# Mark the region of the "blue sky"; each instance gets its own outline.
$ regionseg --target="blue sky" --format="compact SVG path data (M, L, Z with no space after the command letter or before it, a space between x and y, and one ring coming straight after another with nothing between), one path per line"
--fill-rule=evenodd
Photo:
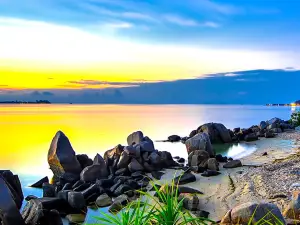
M42 21L77 27L96 33L101 33L105 35L112 35L128 39L138 40L143 42L164 43L183 43L191 45L203 45L223 47L250 48L279 50L294 50L300 38L300 16L298 12L300 2L295 0L221 0L127 0L5 0L0 0L0 16Z

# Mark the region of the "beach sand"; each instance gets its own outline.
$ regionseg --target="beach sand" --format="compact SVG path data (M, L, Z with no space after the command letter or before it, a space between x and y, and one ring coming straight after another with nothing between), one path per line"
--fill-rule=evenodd
M203 177L199 174L195 174L198 181L184 185L190 187L197 189L205 193L200 196L201 205L200 209L210 212L210 218L218 222L227 211L237 205L251 201L266 201L274 203L282 210L288 203L290 199L291 192L290 188L292 184L300 182L300 132L291 132L287 133L278 134L276 138L270 139L261 138L260 140L250 143L257 146L257 151L241 159L244 166L232 169L223 169L223 163L220 164L220 175L213 177ZM181 171L176 171L167 169L160 182L163 183L169 183L176 174L179 175ZM264 152L268 152L266 156L262 156Z

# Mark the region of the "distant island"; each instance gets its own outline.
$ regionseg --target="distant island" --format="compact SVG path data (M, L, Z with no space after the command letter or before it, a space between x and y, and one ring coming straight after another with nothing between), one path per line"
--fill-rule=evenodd
M0 104L51 104L51 102L47 100L37 100L33 102L29 101L21 101L15 100L17 101L0 101Z
M267 104L265 105L267 106L300 106L300 100L298 100L292 103L286 104L279 103Z

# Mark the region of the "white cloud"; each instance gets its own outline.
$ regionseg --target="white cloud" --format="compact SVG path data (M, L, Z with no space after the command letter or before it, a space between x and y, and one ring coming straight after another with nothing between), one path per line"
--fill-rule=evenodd
M134 27L135 26L131 23L125 22L118 22L116 23L108 23L104 24L104 26L113 28L118 29L126 29Z
M135 41L124 41L116 36L108 38L105 28L102 34L93 34L76 28L38 21L34 21L12 18L0 17L0 59L29 60L63 63L70 63L73 65L78 65L84 63L96 63L98 66L100 62L126 63L130 62L136 65L140 63L154 66L159 66L163 65L169 68L181 68L177 71L184 77L192 70L199 75L203 74L263 68L267 69L284 68L288 65L295 67L299 65L296 59L300 57L293 52L276 52L245 50L228 49L208 48L204 46L196 46L153 44L142 44ZM116 29L127 29L132 26L129 24L120 22L115 24L109 24Z
M199 25L197 21L187 18L184 18L180 16L174 15L168 14L170 15L166 15L165 14L164 19L171 23L182 26L197 26Z
M227 77L231 77L240 76L240 74L234 73L228 73L223 76Z
M202 26L214 28L216 28L220 27L220 24L219 24L215 22L208 21L208 22L203 23Z

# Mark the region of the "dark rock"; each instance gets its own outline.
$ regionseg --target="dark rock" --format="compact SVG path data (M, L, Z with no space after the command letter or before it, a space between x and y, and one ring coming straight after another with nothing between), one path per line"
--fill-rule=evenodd
M86 203L89 204L93 204L93 206L96 200L99 196L101 194L97 193L94 193L90 195L86 198Z
M148 136L144 137L142 142L140 144L139 142L141 149L142 152L154 152L155 150L153 141L148 137L146 137Z
M206 169L206 168L199 166L193 166L189 168L192 170L191 171L195 172L196 173L202 173L207 170Z
M131 189L138 189L139 186L137 181L133 180L129 179L131 180L128 180L124 183L127 185L131 187Z
M152 177L158 180L162 179L160 178L165 174L163 172L157 171L152 171L151 173Z
M85 221L86 215L84 214L70 214L66 216L66 218L70 224L83 224Z
M43 191L43 197L55 197L56 192L55 191L55 186L47 183L43 183L42 187Z
M124 151L124 147L121 145L117 145L116 147L112 149L105 152L104 155L104 160L107 161L108 161L108 159L114 160L115 158L120 157L122 152Z
M29 186L31 187L38 188L42 188L43 183L49 183L49 180L47 176L43 178L35 183Z
M178 199L179 201L183 201L183 207L188 210L190 210L188 211L196 210L200 207L199 198L198 196L189 194L181 194Z
M114 195L117 196L121 195L128 191L134 189L130 186L125 184L122 184L115 190Z
M228 130L228 131L230 135L231 139L234 137L235 136L233 131L229 129ZM231 140L231 141L232 141L232 140Z
M233 158L229 157L228 160L229 161L233 161Z
M127 153L129 157L134 158L140 158L141 156L141 148L140 144L136 144L132 146L128 146L124 147L124 152L126 152Z
M128 172L127 166L126 168L122 168L116 171L115 174L117 176L124 175L128 174L129 170Z
M238 128L234 128L233 131L235 133L239 133L241 130L239 127Z
M274 138L275 136L275 134L273 132L269 131L268 130L265 134L265 138Z
M156 170L158 169L148 163L146 161L143 165L146 172L150 172L149 173Z
M67 184L66 183L62 189L63 190L72 190L72 184L68 183Z
M282 129L280 128L273 128L269 130L272 131L274 133L282 133Z
M181 158L179 156L175 156L175 157L172 158L178 160Z
M128 196L124 194L119 196L112 202L114 203L110 206L109 211L109 212L114 213L118 212L129 202L128 197Z
M207 168L210 170L215 171L219 171L219 165L218 161L214 158L210 158L209 160L208 158L207 164Z
M152 165L155 167L160 168L161 166L161 161L162 161L160 156L155 152L152 152L149 156L149 161L151 164Z
M251 134L246 135L244 139L246 142L249 142L258 140L258 138L256 134L255 133L251 133Z
M222 168L233 168L242 167L242 164L240 160L233 160L231 161L230 161L222 166L224 167Z
M85 199L82 193L78 192L69 192L68 195L68 202L69 204L72 208L84 211L86 210L86 204Z
M132 145L136 144L140 144L143 140L144 136L142 132L141 131L137 131L131 134L127 137L127 142L129 146Z
M111 198L105 193L105 194L100 195L96 200L96 205L101 208L104 207L110 206L113 203Z
M208 217L210 213L206 211L200 210L196 210L198 211L191 211L192 214L199 218L208 218Z
M188 157L188 164L191 166L196 166L205 167L206 164L209 158L210 158L209 153L203 150L198 150L191 152Z
M194 175L190 173L184 173L184 174L179 176L174 179L174 183L177 184L181 185L189 183L197 181L196 180L196 179L195 175Z
M265 121L261 121L259 126L261 130L262 130L266 129L268 125Z
M48 153L48 162L52 171L54 175L54 179L59 177L65 173L79 174L82 170L81 166L76 157L73 149L68 138L67 138L63 132L59 131L58 131L52 141Z
M117 166L118 169L124 168L128 168L128 166L131 160L131 158L128 153L124 151L124 152L121 153L121 156Z
M177 135L172 135L168 137L168 141L173 142L179 142L181 139L181 137Z
M119 180L110 188L110 192L113 193L114 193L119 186L124 183L125 182L123 182L120 180Z
M103 193L100 192L104 190L96 183L97 184L93 184L88 188L81 192L83 196L85 199L89 197L87 196L89 196L95 193L99 195L98 196Z
M265 152L261 155L263 156L267 156L268 154L269 153Z
M190 153L196 150L203 150L207 152L211 157L214 157L215 153L211 144L210 139L207 133L198 133L198 134L191 138L187 140L185 144L186 146L187 152Z
M29 195L24 199L27 201L29 201L33 199L35 199L39 198L33 195Z
M36 199L33 199L27 202L22 212L22 216L24 219L26 224L29 225L35 225L39 224L44 225L62 225L62 223L58 212L64 213L68 213L71 209L67 202L65 200L57 198L40 198ZM57 212L53 211L55 210L59 211Z
M82 169L84 169L84 168L93 164L93 160L89 158L86 154L78 154L80 155L76 155L76 157L81 166Z
M132 178L129 176L117 176L119 177L115 177L114 182L114 184L118 183L120 180L121 184L122 184L126 182L128 180Z
M143 188L148 186L149 182L149 180L144 179L142 180L141 180L137 182L139 187L139 188Z
M162 151L158 152L159 157L160 155L161 161L161 166L165 168L167 168L175 165L176 163L173 159L173 158L170 152L166 151Z
M10 189L7 185L7 183L4 179L2 175L0 175L0 191L1 195L0 202L0 223L4 225L23 225L25 224L20 213L16 204L13 198L13 195Z
M222 124L218 123L208 123L201 126L197 129L198 133L203 132L208 134L210 139L211 143L218 143L222 142L225 143L229 143L231 142L231 138L230 133L229 133L227 128Z
M113 179L101 179L100 181L99 179L96 183L99 187L108 188L109 188L114 185Z
M201 176L206 177L216 176L220 174L220 172L213 170L208 170L204 172L201 174Z
M106 162L104 160L99 154L97 154L94 160L94 164L85 168L81 173L80 175L80 179L86 182L93 182L99 179L107 178L109 174L108 173Z
M80 175L79 174L65 173L59 177L59 181L62 185L63 187L66 183L70 183L74 184L80 179Z
M142 158L144 162L148 162L149 161L148 156L149 158L149 152L143 152L142 154Z
M57 197L66 201L67 203L68 201L68 193L71 191L67 190L63 190L65 191L60 191L57 193Z
M219 155L216 155L216 160L219 162L223 162L221 163L227 162L227 157L225 156L224 158L221 154L217 154Z
M190 138L195 136L197 134L197 130L193 130L193 132L192 130L189 136Z
M200 191L189 187L183 186L178 186L178 192L179 194L183 193L198 194L202 194L204 193Z
M128 168L131 173L133 173L137 171L143 171L144 169L142 165L134 158L132 158L130 164L129 162Z
M261 130L261 131L256 132L256 136L259 137L265 137L265 132Z
M77 192L81 192L81 191L85 190L90 187L90 184L88 183L84 183L86 182L80 181L83 182L80 186L79 184L80 183L76 184L79 185L79 186L78 186L74 188L72 189Z

